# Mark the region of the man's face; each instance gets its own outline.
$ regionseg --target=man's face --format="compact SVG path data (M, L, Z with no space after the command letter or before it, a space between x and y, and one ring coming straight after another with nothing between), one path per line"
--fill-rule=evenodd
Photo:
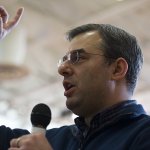
M107 101L107 97L109 94L110 82L111 70L107 64L105 64L105 59L101 50L97 48L101 41L101 39L97 32L93 31L85 33L84 33L77 36L70 42L69 51L66 53L72 52L78 49L84 50L80 53L79 53L81 57L79 59L75 64L73 64L69 61L65 61L62 65L59 66L58 71L64 78L63 83L65 91L64 94L67 98L66 102L66 106L74 113L80 116L86 117L91 116L95 114L105 107L107 104L106 99ZM93 54L98 54L100 55L91 55ZM88 53L92 53L92 54L88 54Z

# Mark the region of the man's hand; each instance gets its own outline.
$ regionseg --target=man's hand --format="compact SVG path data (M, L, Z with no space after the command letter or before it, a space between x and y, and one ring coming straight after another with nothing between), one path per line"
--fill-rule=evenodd
M9 16L7 12L4 7L0 6L0 40L2 39L15 27L19 22L23 13L23 10L25 9L21 8L18 9L16 14L13 20L9 21L8 20Z
M20 138L16 139L12 139L10 143L10 148L7 150L20 150L18 149L23 150L53 150L49 143L48 142L44 134L38 133L40 134L32 134L21 136Z

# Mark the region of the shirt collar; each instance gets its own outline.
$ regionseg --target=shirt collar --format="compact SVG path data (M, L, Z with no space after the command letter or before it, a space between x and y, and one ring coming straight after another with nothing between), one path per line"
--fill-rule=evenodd
M90 127L87 126L85 122L83 117L79 117L75 118L75 123L79 130L84 133L87 129L94 129L98 128L103 127L113 122L119 121L120 119L124 119L132 117L136 117L142 114L145 114L145 112L142 106L138 104L137 104L135 100L127 100L120 103L116 104L111 107L108 108L94 116L90 123Z

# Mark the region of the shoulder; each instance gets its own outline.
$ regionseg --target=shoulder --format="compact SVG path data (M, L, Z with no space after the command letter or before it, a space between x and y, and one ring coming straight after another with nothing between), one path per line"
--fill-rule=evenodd
M134 150L134 149L139 150L149 150L150 146L150 116L146 115L144 115L144 116L140 118L137 122L135 128L134 126L134 130L136 130L136 133L133 139L135 139L132 142L131 146L131 150L133 149Z
M74 125L70 125L68 126L62 126L58 128L55 128L47 130L46 135L46 136L51 137L59 136L66 135L71 135L69 134L73 135L72 134L76 128L76 126Z
M12 138L16 138L22 135L24 135L30 133L26 130L18 129L12 129L3 125L1 126L0 127L0 146L2 149L0 150L2 150L8 149L10 141Z
M29 132L29 131L17 128L16 129L12 129L9 127L7 127L3 125L1 125L0 128L0 135L4 135L8 137L10 136L14 138L17 137L21 136L22 135L30 133Z
M147 129L148 130L150 130L150 116L145 114L143 114L137 117L134 117L126 119L119 123L119 125L123 126L125 129L125 131L131 132L130 133L135 135L135 134L137 135L141 133L142 132Z
M74 133L77 132L77 129L75 125L72 125L68 126L64 126L57 128L55 128L47 130L46 136L49 142L50 142L54 149L61 149L63 147L65 148L66 146L66 148L71 145L74 144L78 145L77 144L75 138L76 138Z
M142 127L148 127L149 129L150 125L150 116L145 114L142 115L137 118L137 121L135 118L135 121L137 125L138 126L143 128L141 129L145 129Z

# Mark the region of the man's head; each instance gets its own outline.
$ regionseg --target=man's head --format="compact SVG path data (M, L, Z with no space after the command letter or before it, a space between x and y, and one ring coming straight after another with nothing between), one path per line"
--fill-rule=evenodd
M102 110L112 105L121 101L129 99L132 94L134 88L136 83L138 73L140 69L143 60L142 55L140 49L137 45L135 38L124 31L110 25L106 25L88 24L74 29L68 32L68 40L70 41L69 46L69 50L60 62L58 70L60 74L64 77L63 83L65 90L64 94L67 98L66 104L68 108L78 115L87 118L92 116Z
M133 92L136 85L138 75L143 63L143 56L140 48L135 37L132 35L121 29L108 24L87 24L78 27L71 30L67 33L67 39L70 41L79 34L91 31L97 31L102 39L103 40L99 42L99 49L103 51L104 55L106 56L106 60L108 64L110 64L116 59L120 57L124 58L126 61L128 65L128 70L126 74L126 80L128 85L128 89L132 92Z

